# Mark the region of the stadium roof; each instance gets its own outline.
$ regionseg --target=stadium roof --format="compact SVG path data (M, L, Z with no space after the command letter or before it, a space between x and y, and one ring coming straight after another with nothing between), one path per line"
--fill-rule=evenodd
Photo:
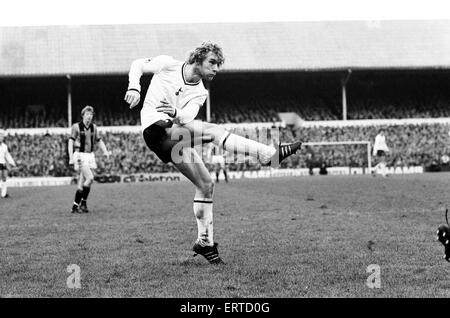
M288 22L254 23L194 24L114 25L26 27L0 27L0 76L21 76L79 74L126 74L133 59L164 54L171 55L178 59L184 59L188 51L204 40L211 40L218 43L223 47L226 58L225 71L292 70L325 70L355 68L450 68L450 20L430 20L428 21L392 21Z

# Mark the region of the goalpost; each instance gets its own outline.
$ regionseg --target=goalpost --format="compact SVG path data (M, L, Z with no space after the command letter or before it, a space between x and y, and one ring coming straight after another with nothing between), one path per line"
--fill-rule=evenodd
M371 156L371 142L369 141L338 141L334 142L307 142L302 144L302 146L325 146L346 145L366 145L367 147L367 157L368 169L369 173L370 173L372 169Z

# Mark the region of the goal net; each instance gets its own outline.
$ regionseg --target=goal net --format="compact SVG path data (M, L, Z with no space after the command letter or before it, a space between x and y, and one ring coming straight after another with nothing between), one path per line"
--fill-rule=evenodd
M328 142L308 142L303 144L302 147L304 150L305 162L308 167L320 168L323 163L327 168L336 167L362 168L363 173L370 173L372 169L371 142L369 141L332 141Z

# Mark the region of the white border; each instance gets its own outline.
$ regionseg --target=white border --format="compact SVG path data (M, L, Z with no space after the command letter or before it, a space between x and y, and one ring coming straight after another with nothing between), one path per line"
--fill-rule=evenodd
M104 0L15 0L11 1L3 1L0 13L0 26L74 25L125 24L184 23L258 22L287 21L311 21L362 20L368 21L379 20L391 20L450 19L450 13L448 1L440 0L429 0L425 1L413 0L302 0L261 0L257 1L235 0L210 1L206 0L195 1L179 0L112 0L108 1Z

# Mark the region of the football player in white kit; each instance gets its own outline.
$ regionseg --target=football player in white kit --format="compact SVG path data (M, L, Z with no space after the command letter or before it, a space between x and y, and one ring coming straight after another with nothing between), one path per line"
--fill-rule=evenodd
M104 155L108 158L110 154L104 143L98 135L97 126L92 123L94 112L93 107L88 105L81 110L82 120L79 122L72 125L71 134L68 145L69 159L69 164L74 165L75 171L79 172L79 176L77 189L71 212L72 213L88 213L87 200L91 186L94 180L94 171L97 167L94 151L95 144L98 144ZM74 152L74 143L79 144L79 149Z
M207 99L208 93L202 81L211 81L216 75L224 62L222 49L216 44L209 42L204 42L192 51L185 62L179 61L167 55L135 60L131 65L129 73L129 85L124 99L132 108L139 104L141 95L140 78L145 72L154 74L148 89L141 112L141 122L144 140L149 148L165 163L172 162L178 170L192 182L196 189L194 199L193 208L198 227L198 236L193 248L194 252L203 256L212 264L220 264L224 263L219 256L217 248L218 244L213 239L213 197L214 183L207 168L193 146L203 143L211 142L225 150L241 154L246 153L257 158L264 165L278 166L279 162L298 151L301 147L301 142L279 145L272 147L234 134L215 124L194 120L200 108Z
M211 162L214 166L215 173L216 177L216 183L219 183L219 179L220 171L223 171L225 182L228 183L228 173L224 154L219 153L219 149L216 147L213 148L213 153L211 157Z
M16 167L16 164L9 152L8 149L7 145L4 143L4 139L6 134L3 130L0 130L0 193L2 198L6 198L10 196L7 192L7 176L8 176L6 163L10 164L11 166Z
M375 138L375 140L373 150L373 156L377 156L378 160L378 161L377 165L373 168L372 173L374 177L376 174L380 174L384 177L388 176L387 175L387 170L386 155L389 151L389 149L386 143L386 139L383 128L382 127L379 131L379 132Z

